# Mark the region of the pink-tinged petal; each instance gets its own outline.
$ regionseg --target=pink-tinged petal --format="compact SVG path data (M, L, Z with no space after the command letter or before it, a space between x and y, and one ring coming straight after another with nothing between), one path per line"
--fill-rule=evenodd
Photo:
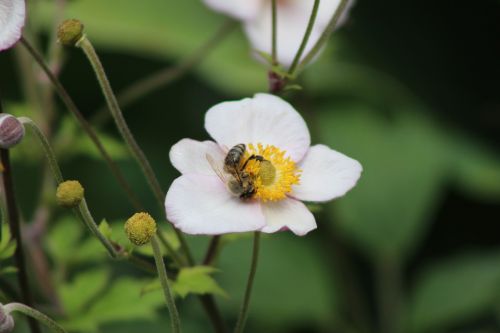
M259 202L244 201L230 194L220 179L215 176L211 176L188 174L177 178L172 184L167 194L165 204L167 219L183 232L189 234L204 234L211 235L259 230L266 224Z
M302 171L300 179L300 184L294 186L292 190L292 196L300 200L320 202L330 200L342 196L354 186L358 180L362 171L362 167L359 162L324 145L315 145L310 148L308 152L298 166Z
M24 0L0 0L0 51L4 50L11 47L14 44L20 39L25 21L25 13L26 9Z
M211 8L216 11L221 12L237 19L244 20L250 20L255 18L258 14L260 9L263 4L263 0L203 0L205 4Z
M225 156L225 155L221 148L213 141L203 141L203 142L190 139L183 139L171 147L169 156L172 164L177 170L183 174L198 174L215 176L215 172L207 160L207 154L213 157L215 161L223 161Z
M303 203L294 199L289 198L275 202L267 202L262 204L262 209L266 219L266 226L260 231L267 233L273 233L287 228L297 235L301 236L306 234L317 227L314 216Z
M310 135L306 123L297 111L288 103L282 99L273 95L260 93L251 98L247 98L239 101L224 102L216 105L207 112L205 118L205 127L209 134L221 145L231 147L240 143L260 143L273 145L286 152L294 161L299 161L305 154L310 144Z
M279 63L286 67L290 66L301 43L312 11L314 0L284 0L279 2L277 10L277 56ZM244 29L254 49L270 54L272 42L272 29L271 4L262 7L262 11L255 20L245 22ZM321 0L316 19L303 55L304 56L310 51L321 35L333 16L341 0ZM345 13L340 21L345 21Z

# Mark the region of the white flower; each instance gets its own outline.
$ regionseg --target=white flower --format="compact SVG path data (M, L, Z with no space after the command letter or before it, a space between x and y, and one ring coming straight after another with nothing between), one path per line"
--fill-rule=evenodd
M218 234L259 230L269 233L288 229L299 235L303 235L316 228L314 216L301 201L323 202L342 196L356 184L362 170L360 163L324 145L310 146L310 135L304 120L292 106L280 98L269 94L258 94L253 98L247 98L239 101L223 102L211 108L205 115L205 128L215 141L197 141L190 139L182 139L171 148L170 159L175 168L183 174L172 183L165 200L167 218L178 228L187 234ZM246 145L247 150L238 167L243 172L252 180L256 191L249 198L244 199L232 193L225 182L236 177L222 171L228 149L242 143ZM260 155L263 159L250 159L250 155Z
M271 0L203 0L207 5L213 9L243 21L245 31L254 49L270 54L272 42L272 29ZM312 11L314 0L277 0L277 56L280 64L286 67L290 66L303 38ZM328 24L340 4L340 0L321 0L314 26L304 52L303 57L310 51ZM345 21L347 11L352 5L354 1L350 0L346 9L339 23Z
M25 15L25 4L24 0L0 0L0 51L10 48L13 44L17 42L21 36L23 25L24 27Z

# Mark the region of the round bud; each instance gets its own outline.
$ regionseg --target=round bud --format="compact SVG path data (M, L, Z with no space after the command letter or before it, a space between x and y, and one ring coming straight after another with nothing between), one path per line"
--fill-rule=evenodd
M134 244L138 246L144 245L149 242L156 232L156 223L154 219L147 213L142 212L135 214L126 221L125 226L125 231L129 240Z
M59 184L57 188L56 195L58 204L64 207L71 208L78 206L84 197L84 189L78 181L74 180L68 180L70 181L65 181Z
M9 114L2 113L0 115L0 148L7 149L12 147L19 143L22 139L24 137L25 131L23 124L15 117Z
M76 19L70 19L66 20L59 25L57 32L58 42L66 46L74 46L83 36L84 26L82 22Z
M14 322L13 318L10 314L6 314L3 308L3 306L0 302L0 333L9 333L13 331L14 327Z

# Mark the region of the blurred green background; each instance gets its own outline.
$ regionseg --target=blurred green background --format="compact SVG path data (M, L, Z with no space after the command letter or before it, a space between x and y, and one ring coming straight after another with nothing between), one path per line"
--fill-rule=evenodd
M358 185L344 198L314 208L319 228L302 238L286 232L265 236L246 332L300 333L304 332L461 333L500 332L500 88L500 0L459 1L358 1L346 25L334 34L319 60L304 71L299 80L303 90L285 95L308 121L314 143L322 142L360 161L365 169ZM61 80L87 118L92 121L147 208L159 220L163 216L111 121L99 113L104 101L90 67L80 50L62 49L54 43L54 27L64 18L80 18L85 24L89 37L94 43L117 93L146 76L179 65L217 32L227 19L203 6L200 0L81 0L67 1L30 0L26 36L52 59L62 58ZM158 332L168 330L168 315L159 291L145 292L155 278L123 262L112 262L98 243L71 214L53 205L54 188L40 192L47 172L38 144L30 136L13 151L16 185L23 216L37 306L75 332ZM185 76L124 107L125 117L166 189L178 174L167 159L170 146L182 138L208 139L203 127L204 112L218 102L246 97L267 89L266 68L254 60L240 27L235 28ZM58 153L65 178L81 180L95 220L106 219L112 227L115 240L125 242L121 225L135 211L100 157L58 98L52 109L47 81L21 47L0 54L0 84L5 112L30 116L45 126ZM230 328L234 324L243 295L251 254L251 235L226 237L213 277L221 289L211 288ZM208 321L194 295L188 295L178 299L185 332L211 332ZM8 302L18 289L5 236L0 248L0 302ZM209 237L187 237L197 259L202 260ZM26 332L24 320L18 319L16 332Z

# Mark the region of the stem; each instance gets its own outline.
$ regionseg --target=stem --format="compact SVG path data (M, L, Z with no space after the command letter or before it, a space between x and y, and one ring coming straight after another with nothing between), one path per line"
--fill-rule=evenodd
M312 48L300 63L299 69L303 68L306 65L316 56L323 46L327 41L331 34L334 30L341 16L347 7L350 0L341 0L332 18L323 32Z
M12 237L16 241L15 260L18 271L17 276L23 302L33 307L34 302L29 283L22 241L20 223L17 204L15 199L15 195L9 155L9 150L5 149L0 149L0 154L1 164L3 168L3 184L7 207L7 213ZM40 333L41 331L38 323L34 320L30 318L29 325L32 333Z
M308 22L308 24L301 43L299 48L296 54L288 73L293 77L294 75L303 53L305 49L314 25L316 18L320 2L320 0L315 0L313 6L312 12Z
M244 298L234 332L235 333L242 333L244 329L246 322L251 295L255 274L257 269L258 259L260 244L260 237L261 233L258 231L254 233L253 252L251 266L249 274L245 293Z
M119 254L118 253L111 243L100 231L88 208L88 206L84 198L79 205L78 210L84 222L93 234L96 236L106 249L112 258L114 259L118 258Z
M34 319L43 324L51 329L56 332L63 333L67 332L58 324L53 320L44 314L30 307L20 303L9 303L3 307L6 314L9 314L16 311L24 314L29 317L33 320Z
M203 265L211 265L215 258L217 254L218 247L219 247L221 235L217 235L213 236L211 240L204 259L203 261Z
M375 270L376 276L378 300L378 305L380 321L380 328L381 332L390 333L399 333L403 332L401 318L403 301L402 303L402 281L400 265L397 259L389 258L381 258L376 264Z
M128 196L131 202L138 211L142 209L140 202L133 192L130 186L119 168L109 155L95 132L79 110L70 96L57 77L51 71L38 51L22 36L20 42L27 50L42 69L52 83L59 96L70 112L74 115L81 126L90 138L104 159L119 184Z
M101 62L93 46L88 38L84 35L75 45L81 48L87 57L93 68L106 100L111 113L118 129L141 169L161 209L164 210L164 199L165 195L162 190L158 180L151 166L144 153L136 141L127 124L112 89ZM186 242L182 234L175 228L174 228L189 263L194 262Z
M218 29L214 35L190 55L175 66L169 66L130 85L122 91L118 93L117 98L121 107L124 108L130 105L159 88L170 84L183 76L207 57L210 52L214 50L216 46L226 38L237 26L237 22L231 19L229 19ZM100 108L96 116L98 122L104 121L104 116L108 114L104 108Z
M157 236L153 236L151 240L151 244L153 249L154 257L157 269L158 274L162 287L167 307L169 311L171 319L171 325L173 333L180 333L180 320L179 316L174 300L173 296L170 289L165 266L159 244Z
M277 64L277 0L272 0L271 6L272 14L272 50L271 54L272 60L272 64L275 65Z

